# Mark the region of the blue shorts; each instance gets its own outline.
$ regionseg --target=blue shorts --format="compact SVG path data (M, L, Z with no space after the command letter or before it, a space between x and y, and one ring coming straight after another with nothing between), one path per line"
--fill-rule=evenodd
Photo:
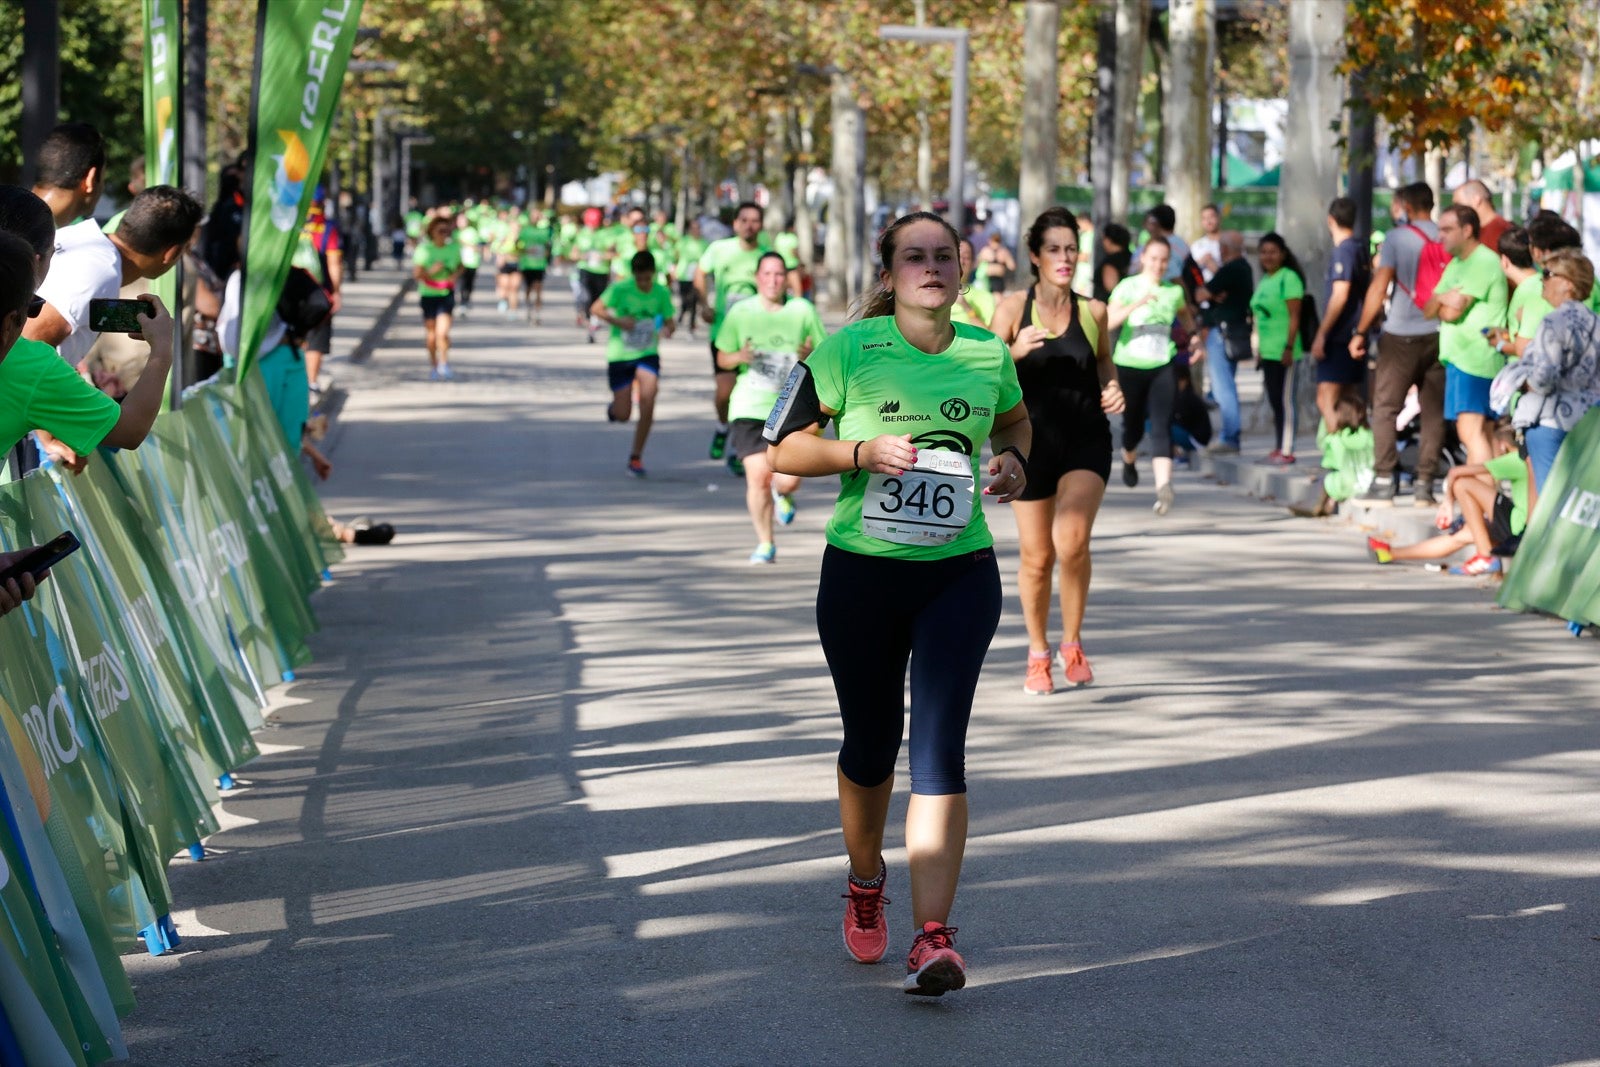
M1483 378L1465 372L1453 365L1447 365L1444 410L1444 417L1448 420L1453 420L1462 414L1478 414L1489 418L1493 417L1490 399L1491 378Z
M631 387L638 371L643 370L660 377L660 354L650 354L634 360L611 361L607 366L609 384L612 391L617 392Z

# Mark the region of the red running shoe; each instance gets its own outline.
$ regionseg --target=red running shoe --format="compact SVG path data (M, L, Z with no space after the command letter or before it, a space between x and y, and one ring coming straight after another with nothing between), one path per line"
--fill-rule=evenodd
M1090 684L1094 681L1094 674L1079 642L1064 643L1060 647L1067 683L1074 687L1081 687Z
M902 987L906 994L936 997L964 987L966 981L965 966L962 957L953 949L953 936L958 930L933 921L924 924L922 931L916 935L907 959L907 976Z
M847 892L841 895L847 902L842 927L845 946L855 960L863 964L875 964L881 961L888 948L888 929L882 908L890 902L884 895L886 884L886 865L880 868L880 885L875 888L864 888L856 885L847 878Z

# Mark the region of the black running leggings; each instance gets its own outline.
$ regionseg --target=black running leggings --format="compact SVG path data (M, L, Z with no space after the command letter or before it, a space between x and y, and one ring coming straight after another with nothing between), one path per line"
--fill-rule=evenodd
M828 546L824 556L817 600L818 630L836 690L845 735L837 763L846 778L865 789L880 785L892 776L904 734L906 675L910 667L910 754L911 792L924 795L964 794L964 748L976 685L1001 612L1001 583L992 548L934 561L877 558Z
M463 268L459 286L462 306L469 305L475 286L477 268Z
M1282 450L1285 444L1286 413L1286 385L1290 379L1293 364L1286 366L1282 361L1262 360L1263 386L1273 414L1275 434L1274 438L1275 448Z
M1146 419L1150 422L1151 453L1154 458L1171 458L1172 450L1171 427L1175 407L1177 386L1173 365L1169 363L1155 369L1142 369L1119 366L1115 369L1126 404L1122 417L1123 423L1122 442L1125 451L1136 451L1144 436Z
M692 281L685 281L679 280L678 285L681 307L677 322L682 323L687 316L692 330L696 323L695 316L698 310L699 297Z

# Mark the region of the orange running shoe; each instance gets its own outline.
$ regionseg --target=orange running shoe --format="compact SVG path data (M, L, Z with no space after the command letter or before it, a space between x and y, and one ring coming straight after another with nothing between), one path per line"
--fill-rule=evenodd
M877 964L886 953L888 945L888 928L882 907L890 902L884 895L886 884L886 866L881 866L878 886L867 889L857 885L847 877L847 892L841 895L847 902L843 923L843 937L846 948L857 962L864 964Z
M966 981L964 959L953 949L953 936L958 930L931 920L924 924L922 931L915 936L907 961L907 975L902 988L907 994L936 997L963 987Z
M1037 653L1030 651L1024 688L1026 694L1036 696L1051 695L1055 689L1052 676L1053 657L1049 652Z
M1093 683L1094 674L1079 642L1062 643L1060 649L1067 684L1073 687L1080 687Z

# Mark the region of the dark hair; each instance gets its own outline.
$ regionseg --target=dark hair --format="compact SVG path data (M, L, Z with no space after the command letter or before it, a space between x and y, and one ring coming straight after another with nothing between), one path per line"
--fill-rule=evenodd
M736 219L745 209L755 210L764 220L765 210L760 205L752 201L745 201L740 203L735 207L732 218Z
M64 123L55 127L38 149L36 185L65 189L77 188L82 184L91 170L98 170L103 179L106 161L104 141L97 129L86 123Z
M1335 407L1335 432L1350 429L1369 429L1367 406L1363 400L1348 394L1342 394L1337 401Z
M1175 231L1176 217L1174 209L1169 204L1161 203L1151 208L1146 214L1146 219L1154 219L1161 228L1169 233Z
M203 216L201 205L185 191L171 186L159 185L147 188L134 198L116 232L116 237L132 251L146 255L161 255L174 246L186 245L192 238Z
M32 246L35 256L47 255L53 248L55 229L54 218L47 204L28 189L8 185L0 187L0 229L22 239Z
M899 231L911 224L921 222L934 222L942 226L949 236L959 256L960 235L943 216L928 211L916 211L900 217L885 229L879 240L879 258L886 272L891 267ZM864 319L892 314L894 309L894 296L892 288L881 280L864 293L853 310L851 319Z
M1208 202L1201 207L1201 212L1209 210L1221 215L1221 211L1217 204L1212 202Z
M1331 201L1328 210L1328 217L1341 229L1350 230L1354 228L1356 216L1356 203L1349 197L1338 197Z
M782 254L776 251L768 250L761 255L758 259L756 268L758 272L767 260L772 259L777 259L783 266L786 273L789 269L788 262Z
M1582 244L1581 234L1572 226L1554 212L1541 211L1530 220L1526 228L1530 247L1543 253L1547 253L1564 248L1581 248Z
M18 311L25 311L34 295L37 284L35 269L35 254L26 241L14 234L0 231L0 316L9 315Z
M1052 228L1066 228L1072 231L1076 237L1082 237L1078 221L1071 211L1064 207L1057 205L1049 208L1039 215L1030 227L1026 239L1028 249L1035 256L1040 255L1046 233ZM1038 266L1029 262L1034 278L1038 280Z
M1430 186L1425 182L1416 182L1400 187L1395 194L1395 198L1408 207L1413 208L1425 213L1431 213L1435 203L1434 195Z
M636 274L648 272L653 273L657 270L654 255L646 250L640 250L633 255L630 261L630 272Z
M1480 224L1475 211L1471 208L1464 205L1453 205L1443 210L1443 214L1448 214L1454 217L1460 226L1468 230L1471 236L1476 240L1480 235Z
M1300 263L1288 246L1283 236L1275 231L1270 231L1261 237L1259 244L1273 244L1281 250L1284 258L1284 265L1300 278L1301 282L1305 284L1305 275Z
M1522 227L1513 225L1504 230L1498 242L1497 250L1514 267L1525 270L1531 269L1533 265L1528 230Z
M1109 240L1120 249L1125 250L1131 246L1132 240L1131 234L1128 228L1120 223L1113 222L1105 225L1100 233L1102 237Z

